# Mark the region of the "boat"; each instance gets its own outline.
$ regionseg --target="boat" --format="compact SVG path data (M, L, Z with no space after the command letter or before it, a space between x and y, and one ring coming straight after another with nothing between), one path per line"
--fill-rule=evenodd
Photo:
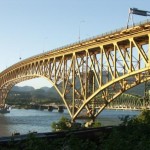
M0 111L1 114L10 113L10 111L6 108L1 108Z

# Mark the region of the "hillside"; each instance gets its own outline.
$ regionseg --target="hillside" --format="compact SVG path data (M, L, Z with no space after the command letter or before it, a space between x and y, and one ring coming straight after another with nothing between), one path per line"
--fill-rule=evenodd
M7 98L7 103L12 104L27 104L32 102L41 103L57 102L62 103L62 102L61 98L57 92L54 87L48 88L50 87L43 87L39 89L34 89L33 87L29 86L20 87L18 86L14 86L10 92ZM126 92L126 93L134 95L144 96L144 84L141 84L127 91Z
M34 89L33 87L29 86L20 87L18 86L14 86L11 91L10 91L6 101L7 101L8 104L28 104L32 102L37 103L44 103L55 102L59 102L60 103L61 101L62 103L61 98L57 92L53 87L49 88L47 87L43 87L39 89Z
M144 96L145 84L143 83L127 91L126 92L126 93L134 95Z

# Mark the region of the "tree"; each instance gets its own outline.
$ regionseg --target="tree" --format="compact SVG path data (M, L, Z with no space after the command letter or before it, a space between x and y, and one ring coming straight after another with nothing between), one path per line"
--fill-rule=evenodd
M67 130L71 127L71 121L67 118L63 116L62 117L58 122L53 122L51 125L51 126L54 131Z
M123 121L119 127L113 128L113 129L108 138L104 141L102 145L102 149L106 149L125 150L131 150L129 149L135 150L139 149L140 150L146 150L150 149L150 111L148 110L143 110L140 115L136 117L132 117L126 116L127 117L120 119Z

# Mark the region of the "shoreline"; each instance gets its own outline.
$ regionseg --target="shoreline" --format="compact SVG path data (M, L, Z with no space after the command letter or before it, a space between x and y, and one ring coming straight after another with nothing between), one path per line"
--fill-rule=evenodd
M65 111L64 113L52 112L37 110L30 110L30 111L23 109L12 109L10 113L11 114L0 115L0 137L5 136L10 136L15 133L26 134L27 134L30 132L35 132L39 133L46 132L52 132L51 125L52 122L57 122L61 117L62 116L67 117L70 115ZM140 114L134 111L117 111L111 110L113 111L104 110L106 111L102 112L100 116L98 116L97 120L101 122L102 127L109 126L115 126L119 125L121 121L120 120L118 116L124 116L129 115L134 116L132 115L136 115ZM77 120L77 122L79 122L83 123L87 120Z

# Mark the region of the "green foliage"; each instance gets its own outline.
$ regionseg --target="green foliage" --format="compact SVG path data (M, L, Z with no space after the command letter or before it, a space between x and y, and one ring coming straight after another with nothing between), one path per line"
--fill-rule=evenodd
M86 128L82 125L80 124L82 123L72 123L71 120L67 119L69 118L63 117L57 122L53 122L51 125L51 129L52 127L53 131L58 131L71 130L75 130L83 128ZM93 122L95 123L91 123L89 127L93 127L94 128L102 126L100 125L102 124L98 121Z
M136 149L142 150L146 150L150 149L150 111L148 110L144 110L140 115L136 117L132 117L126 116L127 117L120 119L123 121L119 128L118 127L114 128L110 135L108 139L106 139L102 146L104 150L132 150L138 150Z
M71 122L68 118L64 117L63 117L57 122L53 122L51 125L51 126L54 131L67 130L71 127Z
M145 125L141 126L137 125L139 126L121 126L118 128L114 128L112 132L109 137L105 141L102 145L103 149L106 150L112 150L110 149L119 150L138 150L136 149L142 150L146 150L150 149L150 132L149 134L150 127Z
M142 112L137 118L137 120L140 122L138 123L142 123L145 124L150 125L150 110L146 110L142 111Z
M29 134L27 141L28 142L26 142L21 146L25 147L26 150L32 150L34 147L34 150L41 150L39 149L43 150L42 149L45 150L49 149L50 147L50 146L46 140L44 140L36 138L34 134Z
M150 125L150 110L143 110L140 115L136 117L132 117L126 116L124 118L120 118L122 122L121 125L124 126L132 126L137 125L135 126L140 125Z
M65 141L63 147L65 150L98 150L98 145L94 144L96 143L87 139L86 140L80 139L74 136L69 136L71 137L67 137L64 141Z
M92 125L93 128L100 127L101 127L101 123L99 121L95 121Z
M60 118L61 119L57 122L53 122L51 125L51 126L53 130L54 131L58 131L71 130L75 130L83 128L81 125L81 123L72 123L71 120L65 117L64 117Z
M29 134L29 135L26 141L22 142L20 142L16 143L12 142L8 145L6 147L6 145L2 147L3 146L0 146L0 150L21 150L19 149L28 150L84 150L99 150L98 145L94 144L96 143L92 141L87 139L81 139L71 135L63 138L58 138L54 140L36 138L34 134Z

